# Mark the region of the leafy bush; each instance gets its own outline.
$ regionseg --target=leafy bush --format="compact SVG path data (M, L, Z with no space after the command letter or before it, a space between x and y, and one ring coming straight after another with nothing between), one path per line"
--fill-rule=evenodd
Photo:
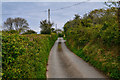
M63 37L63 34L62 33L58 33L58 37Z
M49 29L48 29L44 31L41 31L41 34L51 34L51 30Z
M8 31L2 31L2 33L13 34L19 34L19 31L15 30L10 30Z
M111 25L107 28L105 28L105 24L102 28L102 30L100 35L103 40L104 44L108 45L109 46L114 45L112 44L116 45L120 43L119 36L119 30L116 24L112 24L114 25ZM104 29L103 30L103 28L104 28Z
M36 34L38 33L33 30L27 30L27 31L22 34Z
M2 77L3 79L18 78L45 78L46 76L46 67L50 50L54 43L57 38L56 34L46 35L30 34L32 35L23 35L13 34L11 35L7 34L3 34L2 37L2 71L3 75Z

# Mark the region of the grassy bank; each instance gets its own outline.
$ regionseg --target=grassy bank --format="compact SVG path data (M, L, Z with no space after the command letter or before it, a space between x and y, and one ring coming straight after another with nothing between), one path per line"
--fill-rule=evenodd
M99 43L101 42L92 42L92 41L84 47L80 49L79 50L72 46L71 47L72 43L69 43L67 40L66 44L70 50L74 52L76 55L80 57L85 61L89 63L101 71L107 76L110 78L116 79L120 79L120 65L119 60L120 62L120 56L117 54L114 53L118 53L119 49L119 47L117 46L112 47L112 49L105 48L105 45L104 47Z
M46 66L48 59L49 53L54 43L57 38L56 34L48 35L35 34L25 35L13 34L3 33L2 36L2 68L3 78L8 78L6 79L13 78L46 78Z

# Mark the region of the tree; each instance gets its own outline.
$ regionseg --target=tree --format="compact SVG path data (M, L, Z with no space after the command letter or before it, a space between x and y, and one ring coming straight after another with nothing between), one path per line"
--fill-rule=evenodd
M51 28L51 32L56 33L55 28Z
M75 15L74 19L80 19L80 15L76 14Z
M8 29L9 30L13 30L14 29L13 26L14 20L11 18L7 18L6 22L4 22L4 27Z
M20 17L14 19L14 21L15 29L18 30L24 31L24 30L28 29L29 24L26 22L28 21L23 18L18 18Z
M42 30L41 29L41 34L51 34L51 28L53 24L54 23L48 23L47 20L42 20L44 21L40 21L40 27Z
M113 7L112 6L116 7L117 10L118 8L118 20L119 32L120 30L120 1L116 2L113 1L109 2L105 2L105 5L109 7Z
M109 7L113 7L111 6L118 7L119 6L119 2L109 1L111 2L105 2L105 5Z
M8 18L6 21L5 23L4 21L4 27L8 29L7 30L11 31L9 30L15 30L20 32L24 32L26 30L30 28L28 26L30 25L26 22L28 21L23 18L18 18L20 17L13 19L12 18Z

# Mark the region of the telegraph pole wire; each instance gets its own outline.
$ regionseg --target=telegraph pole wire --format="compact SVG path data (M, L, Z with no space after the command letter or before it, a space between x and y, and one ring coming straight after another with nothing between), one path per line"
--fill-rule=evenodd
M68 6L63 7L56 9L51 10L51 11L55 11L62 10L67 8L71 8L71 7L79 5L83 3L87 3L86 2L91 0L88 0L81 2ZM1 14L4 15L19 15L17 14ZM42 11L38 11L41 12L47 12L47 10L40 10ZM19 13L20 15L22 14L26 15L24 14L26 13ZM29 14L25 14L27 15L29 15Z
M74 6L80 5L80 4L88 2L87 1L91 1L90 0L86 0L86 1L80 2L69 6L63 7L56 9L50 11L56 11L64 9L73 7Z

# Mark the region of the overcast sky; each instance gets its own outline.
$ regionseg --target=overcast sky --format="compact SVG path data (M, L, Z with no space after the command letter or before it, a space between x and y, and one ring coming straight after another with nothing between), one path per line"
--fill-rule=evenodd
M57 23L58 28L62 29L65 23L68 21L73 19L75 14L80 14L78 15L82 16L86 13L90 12L92 10L97 9L104 8L106 7L104 3L105 2L88 2L82 3L82 1L81 4L68 8L64 9L63 9L56 11L51 11L53 10L68 6L70 6L77 3L80 3L80 2L2 2L2 24L5 20L6 22L6 19L10 17L12 18L19 17L24 18L28 21L29 25L29 27L37 32L41 31L40 30L39 25L40 25L40 21L43 20L47 19L48 15L47 14L49 13L45 12L40 12L43 11L47 11L49 9L51 10L50 14L51 14L50 18L52 23L53 21L56 25ZM53 27L55 27L54 25Z

